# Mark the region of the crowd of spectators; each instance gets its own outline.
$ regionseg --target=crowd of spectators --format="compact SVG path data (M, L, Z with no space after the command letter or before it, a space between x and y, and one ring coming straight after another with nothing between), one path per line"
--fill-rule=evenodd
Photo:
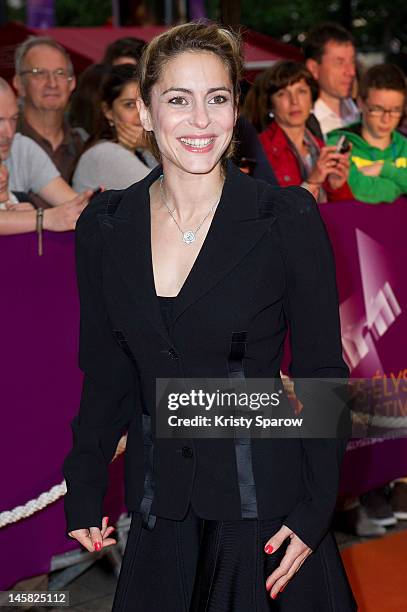
M396 65L386 64L374 66L364 72L357 69L355 47L351 34L339 25L327 23L317 26L309 32L304 45L304 63L281 61L259 74L246 96L242 112L256 129L279 186L302 185L312 191L319 201L354 199L372 204L394 201L397 197L406 193L406 138L398 128L406 109L406 81L403 73Z
M133 38L123 38L108 46L100 63L90 66L80 75L77 86L71 58L60 44L48 37L31 37L16 48L13 88L0 77L0 234L17 234L45 229L53 231L73 230L81 212L95 191L101 188L122 189L141 179L157 164L141 126L136 103L139 93L138 63L146 42ZM404 73L393 64L381 64L364 71L357 67L355 45L351 34L338 24L320 24L309 32L304 45L304 63L283 59L257 75L254 84L245 84L236 131L235 161L245 173L283 187L300 184L322 202L354 199L373 204L392 201L407 191L407 139L399 128L406 111L406 82ZM359 535L377 535L389 522L377 515L377 504L383 513L407 520L407 482L402 480L394 488L398 495L391 508L383 491L375 491L370 498L370 516L361 513L359 500L346 500L343 511L359 509L353 527Z
M349 169L349 160L346 154L338 153L335 146L329 147L324 145L324 141L312 133L307 126L313 107L313 97L312 92L316 90L314 79L304 65L291 61L279 61L268 73L269 110L274 119L260 135L260 139L269 162L273 169L280 186L301 185L312 190L317 200L322 198L322 186L329 199L351 199L352 195L347 184Z
M144 41L131 37L119 39L108 46L100 63L89 66L81 75L77 86L71 59L63 46L49 37L30 37L16 48L14 90L3 79L0 83L0 234L29 232L38 229L39 212L44 228L57 231L73 229L77 218L94 191L100 188L122 189L143 178L157 163L145 139L137 112L138 83L137 64L146 45ZM370 203L390 202L406 192L406 138L398 127L405 113L406 89L405 76L397 66L386 64L375 66L364 72L357 68L355 44L350 33L337 23L327 23L316 26L309 32L304 43L304 63L283 59L259 74L253 84L245 83L236 130L235 160L244 172L280 186L301 185L312 193L319 202L355 199Z

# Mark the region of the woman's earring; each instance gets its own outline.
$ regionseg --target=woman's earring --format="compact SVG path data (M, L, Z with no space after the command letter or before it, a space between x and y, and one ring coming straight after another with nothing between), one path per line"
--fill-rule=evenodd
M271 109L268 113L269 118L271 118L271 120L274 116L273 110L272 112Z
M115 124L114 123L112 120L109 120L109 125L110 127L114 127Z

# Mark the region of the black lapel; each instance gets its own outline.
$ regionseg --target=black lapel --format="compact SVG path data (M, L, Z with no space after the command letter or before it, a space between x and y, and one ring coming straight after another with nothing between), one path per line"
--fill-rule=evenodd
M234 164L228 161L226 178L222 196L204 243L191 271L186 280L177 298L174 308L174 321L192 304L223 278L252 249L275 220L271 212L263 216L259 211L261 184L244 175ZM148 176L125 191L116 212L112 215L105 213L99 215L103 236L118 267L130 290L144 314L150 321L160 335L171 345L171 341L161 316L160 309L155 290L151 250L151 224L149 202L149 187L160 176L162 169L158 166Z
M149 202L149 187L160 175L162 170L159 166L141 181L124 191L123 196L117 209L113 215L105 213L99 215L102 232L111 254L117 265L120 272L143 314L148 318L158 333L165 339L167 343L172 344L162 318L159 303L156 296L151 255L151 226Z
M261 184L243 174L232 162L228 162L226 178L221 199L216 211L204 243L192 269L179 294L174 307L174 321L192 304L222 279L255 245L276 219L272 214L261 217L259 211Z

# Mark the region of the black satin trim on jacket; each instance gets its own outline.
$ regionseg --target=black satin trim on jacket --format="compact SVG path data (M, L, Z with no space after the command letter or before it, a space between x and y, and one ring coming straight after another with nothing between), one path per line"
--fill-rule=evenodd
M252 458L251 437L246 438L235 438L234 441L238 483L241 505L241 515L243 519L254 518L258 517L256 486L255 486ZM245 378L243 364L246 349L247 333L246 331L232 333L231 349L228 361L229 378L244 380Z
M153 461L154 448L151 423L151 416L145 412L143 407L142 421L143 443L144 465L144 491L139 510L141 514L143 527L151 531L154 527L156 522L156 516L150 513L154 495L154 484ZM122 332L114 329L113 333L117 341L122 349L132 362L136 365L136 360Z
M144 528L151 530L154 528L156 521L156 516L150 513L154 495L153 455L154 449L151 424L151 416L146 414L142 414L143 424L143 437L144 459L144 493L139 510L142 516L142 524Z
M243 367L243 359L245 355L246 347L247 335L247 331L241 332L233 332L232 335L231 348L229 357L228 362L229 378L237 378L244 379L245 377Z

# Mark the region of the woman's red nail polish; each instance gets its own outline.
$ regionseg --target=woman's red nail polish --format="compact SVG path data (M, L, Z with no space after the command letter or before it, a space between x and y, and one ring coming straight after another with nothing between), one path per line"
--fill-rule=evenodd
M272 553L273 551L273 546L269 545L268 544L265 548L265 552L268 554Z
M100 542L96 542L94 545L94 548L96 552L100 551L102 547Z
M276 594L271 595L272 599L276 599L278 595L278 593L274 593Z

